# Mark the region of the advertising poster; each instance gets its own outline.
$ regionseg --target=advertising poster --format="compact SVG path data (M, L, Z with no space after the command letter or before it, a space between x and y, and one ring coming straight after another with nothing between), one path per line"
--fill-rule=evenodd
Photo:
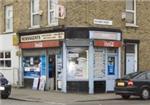
M46 76L46 56L44 55L43 54L40 58L41 64L40 63L41 67L40 65L41 76Z
M108 75L115 75L115 57L108 57Z
M88 54L87 50L83 50L83 52L81 48L81 52L72 52L68 54L68 68L67 75L69 76L67 76L69 80L84 80L88 79L88 63L87 54Z
M40 75L40 68L41 64L39 63L41 63L40 58L39 56L26 56L28 57L23 57L23 62L24 76L26 78L38 78Z

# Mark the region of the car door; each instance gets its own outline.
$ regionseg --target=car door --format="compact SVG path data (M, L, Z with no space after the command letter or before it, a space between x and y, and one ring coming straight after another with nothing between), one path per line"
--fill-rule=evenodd
M150 88L150 72L147 73L147 79L148 85Z
M146 73L144 73L146 72L142 73L138 75L134 78L134 86L138 87L137 88L137 89L141 89L142 87L147 85L148 83Z

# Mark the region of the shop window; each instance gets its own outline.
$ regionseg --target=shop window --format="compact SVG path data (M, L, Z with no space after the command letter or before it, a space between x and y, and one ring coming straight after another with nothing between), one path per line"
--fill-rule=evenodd
M11 67L11 52L7 51L5 52L0 52L0 68L7 68Z
M136 0L126 0L126 26L136 26Z
M68 67L67 71L68 69L67 74L68 80L87 80L88 78L88 58L87 60L88 56L88 50L85 48L69 48L68 51Z
M9 5L10 6L6 6L5 9L5 32L12 32L13 30L13 6Z
M57 17L58 11L57 9L58 5L58 0L48 0L48 25L53 26L57 26L58 24L58 15Z
M39 27L40 23L40 19L39 8L39 0L31 0L31 27Z
M23 59L23 63L24 77L27 78L32 78L42 76L40 75L45 76L46 74L46 58L43 54L43 56L24 56Z

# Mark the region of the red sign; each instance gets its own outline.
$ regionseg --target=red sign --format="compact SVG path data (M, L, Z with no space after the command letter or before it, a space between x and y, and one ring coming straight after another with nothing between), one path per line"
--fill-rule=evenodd
M121 47L122 46L122 42L120 41L107 41L95 40L94 42L94 46L107 47Z
M60 46L60 42L58 41L42 41L44 42L40 41L42 42L23 42L19 44L19 47L24 49L33 48L42 48L55 47L59 47Z

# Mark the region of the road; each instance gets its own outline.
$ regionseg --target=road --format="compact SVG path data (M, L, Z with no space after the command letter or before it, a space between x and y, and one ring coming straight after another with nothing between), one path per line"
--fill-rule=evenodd
M27 100L23 100L11 98L4 100L0 100L0 105L150 105L150 100L140 100L139 98L133 97L132 98L128 100L124 100L120 98L109 99L97 100L85 100L69 103L63 103L55 102L45 101L47 102L38 101L36 100L37 101L31 100L33 101L29 100L31 101Z

